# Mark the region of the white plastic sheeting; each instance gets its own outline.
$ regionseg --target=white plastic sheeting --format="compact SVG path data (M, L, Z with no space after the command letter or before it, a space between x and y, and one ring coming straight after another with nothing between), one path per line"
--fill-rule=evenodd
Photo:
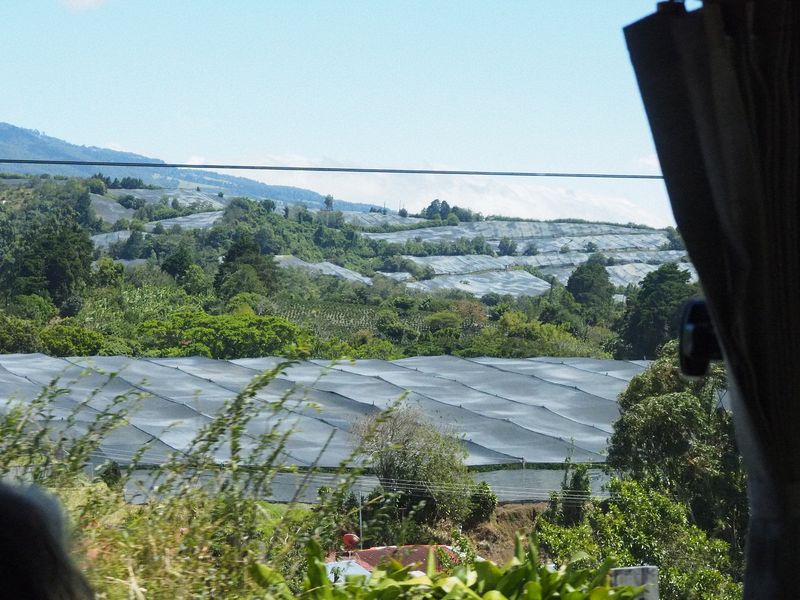
M389 213L385 215L381 213L371 212L341 211L345 222L364 227L375 227L385 225L397 226L417 224L425 221L423 219L412 217L402 217L396 214Z
M368 277L362 275L354 271L334 264L329 262L310 263L291 255L276 255L275 260L278 266L286 268L292 267L341 278L351 281L362 283L366 285L372 285L372 280Z
M431 291L441 289L457 289L468 292L478 297L494 292L504 295L520 296L524 295L535 296L547 293L550 289L549 283L522 270L511 270L509 271L493 271L471 274L445 275L408 284L408 288L425 291Z
M419 237L426 241L454 241L462 237L471 238L482 236L488 240L498 240L504 236L516 240L535 240L539 243L548 240L560 240L561 244L553 249L557 251L570 240L579 238L578 249L582 250L588 241L593 241L595 237L615 236L618 240L616 244L627 238L632 240L622 247L640 247L634 239L640 236L656 237L660 240L667 241L663 231L641 228L636 228L617 225L594 223L540 222L513 221L484 221L463 223L456 226L444 226L423 228L398 232L365 234L370 238L402 243ZM654 248L660 247L660 242L647 247Z
M135 210L129 208L125 208L114 199L95 194L90 194L91 206L98 218L109 224L114 224L120 219L125 218L129 219L133 217Z
M659 265L636 263L631 264L617 265L610 266L606 268L609 274L609 278L612 284L616 286L626 286L630 284L638 284L648 274L658 269ZM696 271L692 265L687 263L678 263L679 269L689 272L691 281L697 281L697 275Z
M226 206L229 198L219 197L217 192L204 192L191 188L180 188L178 189L155 189L109 190L109 195L113 198L119 198L130 195L143 200L149 204L155 204L160 203L164 197L170 204L174 199L181 206L189 206L196 203L199 204L203 203L220 210Z
M503 270L510 266L531 266L539 268L550 267L575 267L586 262L592 254L579 252L569 252L563 253L557 252L527 256L505 256L471 255L444 256L438 255L421 257L407 256L403 257L424 266L430 266L437 275L448 274L471 273L490 270ZM613 252L603 254L609 259L621 264L638 263L652 264L657 266L669 262L678 262L687 255L684 251L631 251L627 252Z
M363 360L333 364L323 360L302 361L290 367L257 394L258 401L275 402L292 393L291 411L283 414L280 428L294 429L282 459L289 464L334 467L350 457L353 445L348 430L354 420L387 408L407 392L406 403L417 407L433 422L463 435L470 465L499 465L511 463L561 463L571 452L573 460L603 463L607 441L618 414L616 397L646 364L641 362L560 358L505 359L489 358L470 359L443 356L410 358L395 361ZM78 425L85 426L118 395L142 392L147 396L129 408L128 424L110 433L102 445L98 459L110 458L123 464L146 444L143 460L157 465L171 454L186 449L199 429L256 375L281 363L277 357L223 361L196 357L167 359L115 357L57 358L37 355L0 355L0 398L28 403L53 381L65 391L52 400L54 418L63 419L78 406ZM280 419L267 411L250 422L248 434L261 433ZM221 463L227 459L224 449L216 457Z
M113 243L121 241L126 241L130 236L132 232L129 230L121 230L112 232L98 234L91 236L91 240L96 248L103 249L107 248Z
M184 216L160 220L147 223L145 226L145 231L151 231L155 228L157 224L161 224L165 229L169 229L174 226L179 226L183 229L207 229L213 226L223 215L223 211L214 211L210 212L197 213Z

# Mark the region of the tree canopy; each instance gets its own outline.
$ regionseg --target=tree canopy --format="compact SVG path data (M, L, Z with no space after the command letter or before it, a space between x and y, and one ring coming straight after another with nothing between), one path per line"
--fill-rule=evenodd
M687 300L698 293L697 286L689 283L690 275L673 263L666 263L644 277L637 292L629 298L620 328L621 340L623 345L621 355L634 358L654 358L659 347L667 341L677 336L679 323L684 305Z
M401 405L385 414L365 417L353 424L351 429L369 460L369 466L379 480L384 491L398 494L401 507L408 512L416 509L417 518L429 525L444 520L460 524L468 515L470 508L469 492L474 485L464 463L466 451L462 443L453 434L430 423L420 411L408 405Z

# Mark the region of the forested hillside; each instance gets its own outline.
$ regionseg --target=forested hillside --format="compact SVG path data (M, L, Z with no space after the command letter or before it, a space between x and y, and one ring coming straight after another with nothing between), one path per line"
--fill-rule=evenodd
M652 357L657 347L675 333L679 305L697 290L685 268L676 263L621 265L646 267L648 272L639 285L615 286L609 274L625 252L601 253L595 242L656 235L672 245L654 253L680 257L680 240L673 231L652 231L600 224L487 221L480 214L437 202L415 218L402 215L365 223L337 210L332 198L318 212L273 201L203 195L174 197L159 189L139 190L144 183L134 178L112 179L99 173L93 179L7 176L0 180L0 320L0 352L43 352L54 355L107 355L245 357L274 354L328 358L394 358L419 355ZM540 252L529 244L522 254L513 239L501 237L498 243L480 234L521 225L528 230L607 232L590 238L582 251ZM470 292L463 279L496 276L496 291ZM536 283L536 296L514 289L504 294L504 285L521 275ZM545 271L561 255L573 266L559 266L561 277ZM448 276L446 260L458 259L465 267ZM478 272L489 261L491 270Z

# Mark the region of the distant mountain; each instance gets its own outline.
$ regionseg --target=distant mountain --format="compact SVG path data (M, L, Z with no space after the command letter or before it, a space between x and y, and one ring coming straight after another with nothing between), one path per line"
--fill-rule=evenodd
M312 190L287 186L268 185L248 178L231 176L198 169L156 168L132 168L56 165L23 165L9 164L0 166L0 171L29 174L44 174L87 177L99 171L112 179L128 176L138 177L146 183L166 188L193 187L199 186L205 191L222 192L227 196L246 196L254 198L269 198L288 203L303 203L311 207L323 206L324 196ZM90 146L80 146L43 134L38 131L17 127L0 121L0 158L99 161L151 162L164 163L162 160L131 153ZM336 209L367 212L373 206L336 199Z

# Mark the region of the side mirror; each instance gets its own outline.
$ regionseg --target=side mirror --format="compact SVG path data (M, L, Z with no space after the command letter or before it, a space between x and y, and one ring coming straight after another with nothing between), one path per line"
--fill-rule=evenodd
M680 331L679 348L679 358L681 371L684 375L692 377L700 377L706 375L711 360L722 360L722 354L705 301L700 299L692 299L685 304Z

